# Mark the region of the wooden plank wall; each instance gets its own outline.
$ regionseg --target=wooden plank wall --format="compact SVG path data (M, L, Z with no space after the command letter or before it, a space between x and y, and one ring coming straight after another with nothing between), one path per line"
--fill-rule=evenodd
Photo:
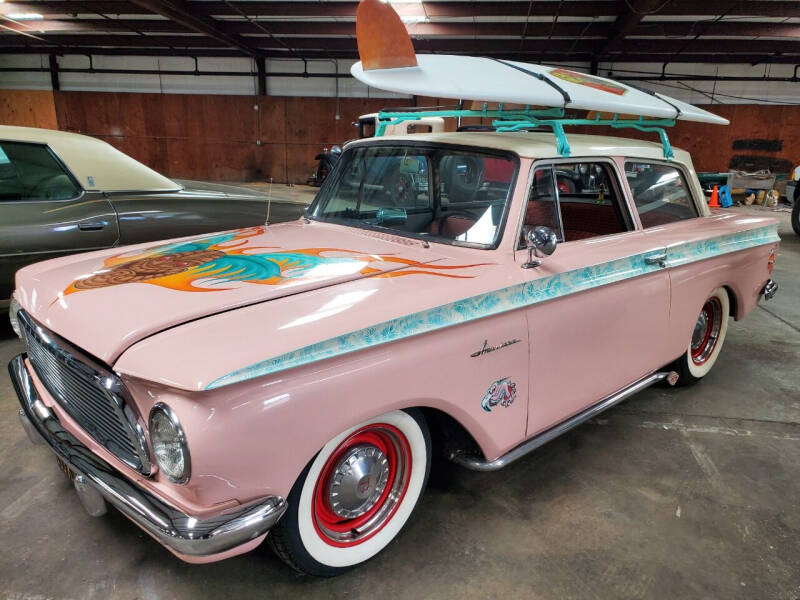
M171 177L227 181L265 181L304 183L316 167L314 156L324 147L343 142L357 135L351 124L359 115L376 111L383 107L408 105L408 100L344 98L339 101L340 120L335 119L335 100L331 98L158 94L0 90L0 123L56 128L100 137L137 159ZM682 122L668 132L673 145L691 151L697 171L727 171L731 165L750 162L754 167L769 164L776 168L800 162L800 107L767 105L715 105L707 109L732 120L728 127ZM633 131L592 128L590 132L657 140L657 135ZM415 102L420 106L454 104L452 100L419 97ZM756 140L755 149L734 149L734 143L741 147L743 141ZM759 142L769 141L772 150L759 149Z
M14 125L54 129L58 129L53 92L48 90L0 90L0 125Z
M171 177L225 181L262 181L272 179L277 182L305 183L317 166L314 157L323 147L341 143L358 135L352 124L359 115L376 111L386 106L404 104L409 101L348 98L339 100L340 120L335 120L335 100L330 98L258 97L210 95L175 95L89 92L57 92L55 98L60 129L91 135L105 140L140 161Z
M700 106L731 121L729 126L679 121L675 127L667 129L671 145L691 153L695 170L709 172L726 172L731 168L753 171L768 168L776 173L787 173L800 162L800 106L780 105L722 105ZM632 129L588 128L577 128L583 133L593 133L658 141L658 134L639 132ZM755 149L747 149L748 144Z

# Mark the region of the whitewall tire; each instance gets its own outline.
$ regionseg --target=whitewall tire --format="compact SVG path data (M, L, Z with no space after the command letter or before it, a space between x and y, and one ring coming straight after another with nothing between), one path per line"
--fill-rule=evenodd
M679 384L688 385L696 382L703 378L713 367L719 356L726 336L730 312L730 301L727 291L721 287L714 290L702 306L686 351L676 362L675 369L679 374Z
M390 412L352 427L329 441L303 471L289 495L287 512L267 537L279 556L297 570L319 576L334 576L375 556L393 540L408 520L422 495L429 473L431 450L430 436L423 416L418 410Z

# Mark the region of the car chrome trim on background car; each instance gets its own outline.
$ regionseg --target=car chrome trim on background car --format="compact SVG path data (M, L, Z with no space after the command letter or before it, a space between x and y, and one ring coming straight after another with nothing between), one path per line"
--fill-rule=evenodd
M507 453L492 461L488 461L476 456L458 453L451 456L451 460L464 467L477 471L495 471L504 467L570 430L646 388L660 381L667 380L672 386L677 382L678 376L676 372L656 372L635 382L576 415L520 444Z
M742 232L722 235L700 241L674 245L667 248L667 263L648 264L648 259L663 254L657 250L639 254L532 280L400 317L270 358L226 374L210 382L205 388L210 390L326 359L494 315L661 270L779 241L776 224Z
M63 427L57 418L39 397L25 363L25 355L18 355L9 364L9 372L21 405L20 414L24 429L32 441L45 442L74 475L79 487L92 486L78 493L94 495L95 491L163 545L177 553L190 556L209 556L227 551L262 536L281 518L287 507L286 500L277 496L268 496L254 503L225 514L206 518L196 518L170 506L150 493L125 478L109 464L93 453ZM96 499L93 503L96 512L100 512Z

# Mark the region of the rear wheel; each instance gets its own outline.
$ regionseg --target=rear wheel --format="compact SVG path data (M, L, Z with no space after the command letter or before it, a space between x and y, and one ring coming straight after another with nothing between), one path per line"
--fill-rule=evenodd
M287 512L268 537L273 548L281 558L296 570L318 576L334 576L372 558L391 542L406 522L420 499L428 477L431 458L431 443L427 426L421 413L411 410L391 412L347 430L327 443L301 474L289 495Z
M730 302L727 291L723 288L717 288L705 302L698 316L687 351L674 363L673 368L679 375L678 385L689 385L695 383L704 377L711 369L719 356L727 331L730 308Z

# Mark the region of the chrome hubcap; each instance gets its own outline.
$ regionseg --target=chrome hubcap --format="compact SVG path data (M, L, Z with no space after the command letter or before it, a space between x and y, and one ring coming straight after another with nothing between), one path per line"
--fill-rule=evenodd
M387 458L379 448L369 445L359 445L352 448L344 455L336 466L331 477L328 492L329 504L332 511L339 517L350 519L359 517L369 511L380 498L386 486L389 476L389 466Z
M697 320L692 337L690 348L690 353L692 361L697 365L701 365L708 361L715 349L719 338L723 317L722 310L722 306L718 298L712 297L705 304Z
M700 315L696 323L692 339L692 349L697 350L703 342L708 325L708 314L704 309L700 314Z

